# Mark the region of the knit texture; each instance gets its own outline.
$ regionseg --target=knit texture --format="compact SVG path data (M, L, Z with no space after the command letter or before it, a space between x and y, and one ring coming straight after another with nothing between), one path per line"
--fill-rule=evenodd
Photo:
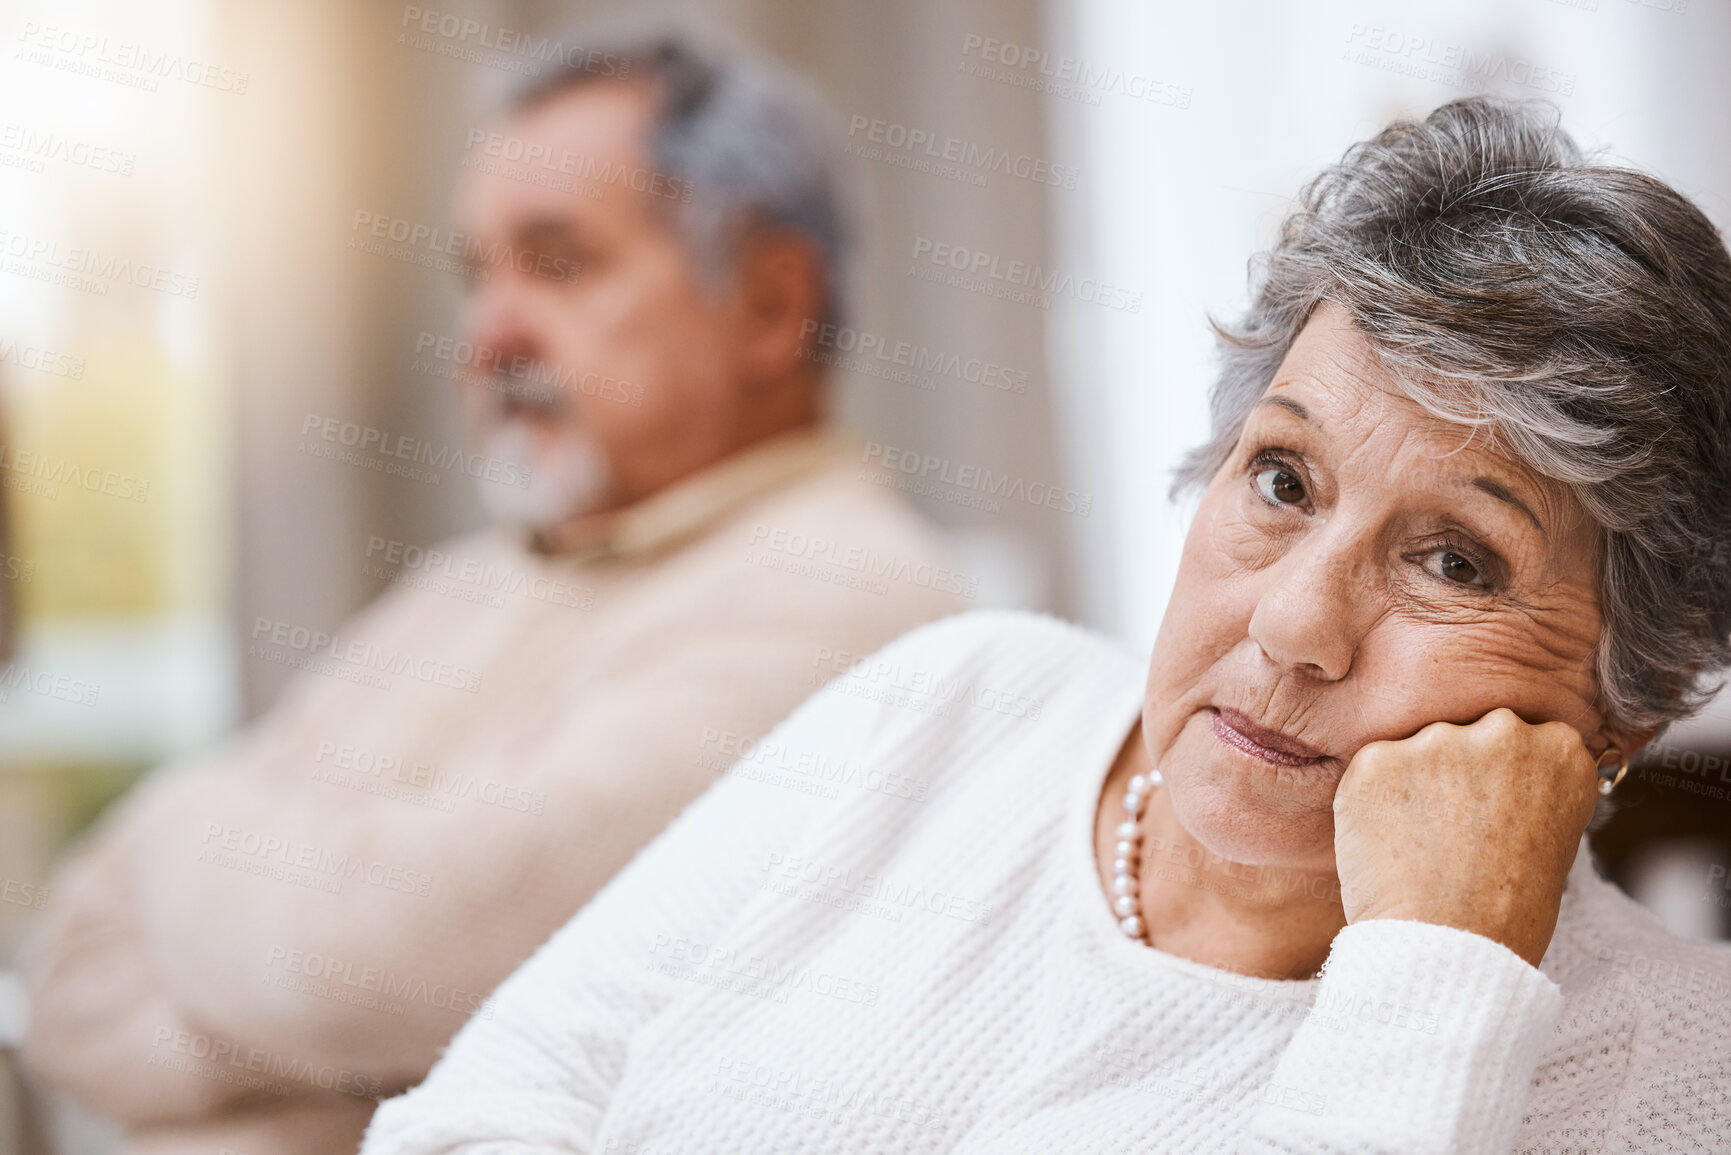
M1111 643L1047 617L969 613L915 631L824 688L756 746L497 991L497 1015L467 1024L423 1085L379 1108L362 1155L555 1151L658 1155L691 1152L1192 1152L1285 1153L1718 1152L1731 1150L1731 953L1674 939L1594 873L1584 845L1570 876L1556 935L1540 970L1477 934L1415 922L1373 919L1340 932L1320 978L1285 982L1233 975L1150 949L1119 934L1094 868L1092 834L1100 784L1139 711L1144 665Z

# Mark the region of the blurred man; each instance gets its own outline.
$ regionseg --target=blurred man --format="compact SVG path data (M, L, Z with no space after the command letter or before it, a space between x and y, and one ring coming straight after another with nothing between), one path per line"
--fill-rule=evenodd
M223 751L158 775L122 805L52 887L52 927L28 962L34 1009L25 1055L40 1077L126 1125L132 1151L256 1154L353 1150L377 1099L417 1082L467 1015L489 1013L488 993L694 796L844 661L964 604L932 532L884 489L856 481L858 454L818 433L824 393L808 337L836 312L846 262L833 153L805 88L778 70L662 36L597 52L527 93L493 133L475 137L458 203L471 291L468 344L426 353L465 365L464 404L477 425L487 506L510 526L428 553L383 539L369 545L369 563L394 570L397 586L330 637L264 618L250 627L250 649L303 668L278 705ZM745 766L794 790L876 790L861 768L810 766L765 755Z

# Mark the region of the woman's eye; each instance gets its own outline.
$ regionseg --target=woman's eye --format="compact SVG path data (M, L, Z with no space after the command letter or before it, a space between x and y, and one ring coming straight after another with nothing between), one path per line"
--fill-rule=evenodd
M1304 485L1300 478L1290 470L1282 467L1269 467L1261 470L1255 475L1255 483L1265 499L1278 504L1302 504L1306 499Z
M1444 549L1437 551L1431 556L1436 559L1434 572L1449 581L1464 585L1475 586L1484 586L1488 584L1478 565L1470 558L1457 551Z

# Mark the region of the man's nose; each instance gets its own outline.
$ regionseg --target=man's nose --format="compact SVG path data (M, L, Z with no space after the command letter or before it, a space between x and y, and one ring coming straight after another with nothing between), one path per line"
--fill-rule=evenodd
M1368 579L1374 568L1349 540L1345 542L1324 530L1297 541L1281 558L1260 573L1260 593L1249 625L1249 634L1269 659L1286 670L1323 681L1338 681L1351 671L1368 618L1376 612L1376 584Z
M538 351L529 317L520 296L505 282L478 286L472 294L464 316L465 338L476 346L475 367L484 372L505 372L517 357L535 358Z

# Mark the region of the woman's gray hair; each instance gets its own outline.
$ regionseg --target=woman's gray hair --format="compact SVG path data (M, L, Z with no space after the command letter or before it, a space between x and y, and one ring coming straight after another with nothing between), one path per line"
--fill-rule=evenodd
M1565 485L1600 529L1601 567L1597 583L1603 627L1595 659L1602 710L1631 730L1662 726L1698 710L1719 687L1713 676L1731 663L1731 261L1715 226L1684 196L1649 175L1584 159L1548 104L1473 97L1445 104L1419 123L1397 121L1307 184L1274 249L1252 265L1256 291L1248 313L1236 326L1215 322L1224 365L1211 394L1212 440L1188 454L1177 471L1174 495L1205 485L1229 458L1247 419L1306 320L1323 300L1345 308L1406 394L1439 417L1479 430L1534 472Z
M851 233L838 131L828 102L808 80L773 59L673 25L632 21L563 40L583 49L522 89L511 103L514 111L523 112L574 88L601 81L643 83L656 104L647 147L657 172L690 190L689 200L674 200L678 226L700 270L713 286L726 281L742 238L760 227L801 233L815 245L824 265L826 306L820 321L841 323L851 264Z

